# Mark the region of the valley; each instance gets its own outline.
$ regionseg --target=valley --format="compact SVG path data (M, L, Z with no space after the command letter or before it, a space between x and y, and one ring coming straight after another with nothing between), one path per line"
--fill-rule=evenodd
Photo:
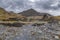
M30 9L19 13L15 13L11 11L12 12L7 12L5 9L1 8L0 9L0 40L60 40L60 16L54 16L48 13L40 13L34 10L35 9Z

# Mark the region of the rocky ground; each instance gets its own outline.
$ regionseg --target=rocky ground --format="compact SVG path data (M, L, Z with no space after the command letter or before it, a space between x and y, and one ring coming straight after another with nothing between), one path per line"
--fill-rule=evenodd
M50 23L46 24L38 26L32 26L32 24L26 25L21 26L23 27L11 27L0 25L0 40L60 40L60 25L56 23Z

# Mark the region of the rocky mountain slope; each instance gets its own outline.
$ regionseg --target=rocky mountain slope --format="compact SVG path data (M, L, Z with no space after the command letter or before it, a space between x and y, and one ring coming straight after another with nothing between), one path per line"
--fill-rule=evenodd
M26 10L22 12L18 13L11 12L13 11L7 12L5 9L1 8L0 9L0 20L5 20L6 18L6 20L10 18L14 18L18 19L16 18L21 19L33 16L43 16L43 18L41 19L45 20L49 20L53 19L56 20L60 20L60 16L52 16L51 14L45 13L40 13L36 11L33 9ZM51 17L50 18L50 16L51 16Z
M24 16L45 16L43 15L53 16L47 13L40 13L33 9L29 9L29 10L24 11L20 13L17 14L22 14Z

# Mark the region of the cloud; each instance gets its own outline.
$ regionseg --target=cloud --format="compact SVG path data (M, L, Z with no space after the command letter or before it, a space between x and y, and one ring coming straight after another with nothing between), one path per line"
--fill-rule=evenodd
M49 14L58 15L54 13L58 13L60 16L59 12L60 8L60 0L34 0L36 1L32 0L35 2L31 2L30 0L0 0L0 7L6 8L5 9L10 11L19 12L32 8L38 10L36 11L49 12L51 13Z
M56 2L55 0L48 0L44 1L36 2L37 7L36 5L37 8L41 8L47 10L45 9L49 10L51 9L54 10L58 9L58 7L59 1Z
M40 12L42 10L44 12L48 12L53 15L58 15L56 14L60 15L59 11L60 9L60 1L58 0L44 0L46 1L43 0L42 1L36 2L36 7L34 7L40 9ZM39 11L39 10L38 9L38 11ZM51 12L50 13L50 11L51 11Z

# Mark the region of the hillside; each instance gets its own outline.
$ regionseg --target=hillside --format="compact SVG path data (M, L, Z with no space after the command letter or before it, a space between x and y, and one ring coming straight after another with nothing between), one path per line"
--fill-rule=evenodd
M27 22L27 19L32 18L33 19L37 19L35 20L39 19L40 21L40 19L45 20L49 20L47 21L52 20L59 20L60 22L60 16L53 16L47 13L40 13L33 9L26 10L20 13L16 13L12 12L13 11L7 12L5 9L1 8L0 9L0 20L11 20L9 19L16 20L26 20ZM50 17L51 17L51 18L50 19Z
M20 14L15 13L11 11L12 12L7 12L5 9L1 8L0 9L0 20L8 20L10 18L17 18L15 19L20 18L18 19L25 17Z
M53 16L54 19L60 21L60 16Z
M20 13L17 14L22 14L24 16L28 16L26 17L33 16L45 16L43 15L53 16L47 13L40 13L33 9L29 9L29 10L24 11Z

